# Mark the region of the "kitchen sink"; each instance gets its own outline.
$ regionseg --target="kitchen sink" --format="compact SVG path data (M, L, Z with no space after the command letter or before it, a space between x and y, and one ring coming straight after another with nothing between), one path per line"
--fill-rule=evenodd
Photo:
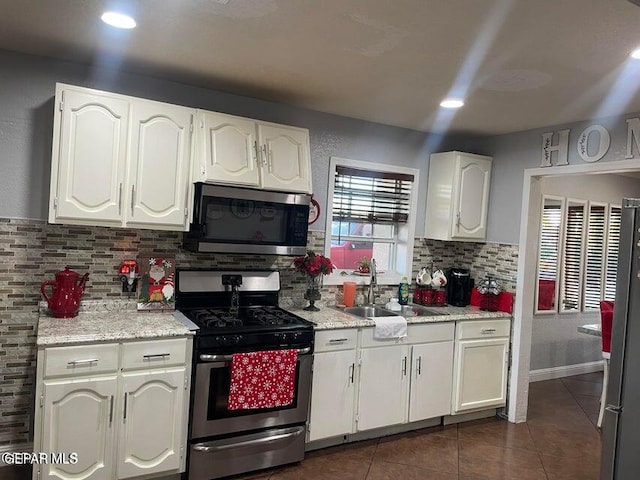
M425 316L432 316L449 315L445 312L437 309L432 309L417 305L403 305L400 311L392 311L380 306L360 306L348 307L340 310L346 313L365 318L388 316L398 316L398 315L406 317Z
M432 309L417 305L409 304L411 305L402 305L401 310L399 314L406 317L421 316L434 316L449 315L444 311L440 310L436 308Z
M356 306L352 307L348 307L343 310L346 313L358 316L365 318L375 317L390 316L396 316L400 314L400 313L393 312L381 307L375 306Z

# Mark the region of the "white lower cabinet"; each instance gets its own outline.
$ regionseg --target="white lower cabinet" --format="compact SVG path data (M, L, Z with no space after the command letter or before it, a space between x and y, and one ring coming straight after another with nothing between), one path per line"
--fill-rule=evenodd
M308 441L312 441L352 433L354 424L356 381L356 353L357 329L322 331L316 333L313 372L313 380L308 431Z
M454 393L452 401L452 414L504 406L506 402L510 325L510 320L486 320L484 321L473 321L459 322L456 331L454 370Z
M122 382L124 393L124 400L122 420L118 441L118 478L129 478L143 473L147 474L178 470L180 463L180 459L184 452L184 440L181 436L183 404L184 399L185 367L176 369L123 374Z
M378 340L373 337L373 328L333 330L317 331L314 365L308 441L340 436L373 429L434 418L451 414L454 337L455 326L453 322L433 324L409 325L407 337L399 340L393 339Z
M35 452L77 453L77 462L62 464L43 463L33 469L33 479L113 480L141 476L151 479L154 475L179 473L184 471L192 338L148 341L140 342L45 348L38 351L36 404L34 446Z
M75 479L110 480L114 478L113 450L114 430L113 415L114 401L117 384L117 377L113 375L99 378L91 378L74 380L66 379L55 381L45 381L43 390L44 400L42 407L42 434L40 444L33 451L59 453L77 453L77 463L55 464L41 464L42 473L40 478L55 479ZM38 469L34 468L34 479Z
M453 353L454 347L453 340L416 345L412 346L412 371L409 414L409 421L413 422L451 414L451 402L453 367Z
M407 394L409 387L409 361L410 347L405 345L396 345L376 348L364 348L360 350L360 379L357 418L357 430L366 430L406 422L407 410Z

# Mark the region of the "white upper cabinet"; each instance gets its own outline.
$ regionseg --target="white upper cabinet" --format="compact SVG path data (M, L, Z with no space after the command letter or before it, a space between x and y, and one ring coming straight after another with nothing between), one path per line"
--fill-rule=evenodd
M129 114L129 102L119 98L114 98L99 93L70 90L60 90L56 96L56 111L54 127L53 155L50 212L50 222L63 221L70 224L75 220L97 220L103 225L117 225L121 224L122 204L122 189L124 180Z
M433 239L448 240L480 241L486 239L486 231L492 159L489 157L453 151L442 153L432 154L430 160L427 199L425 237Z
M200 127L200 133L198 141L198 156L201 163L200 172L194 172L199 181L210 181L251 186L257 186L261 183L258 165L258 146L256 138L256 125L255 121L239 117L204 111L198 111L198 123Z
M227 184L262 188L272 190L311 193L311 186L309 139L309 131L305 129L262 122L235 116L205 111L198 111L198 149L194 158L193 181Z
M165 225L180 230L187 229L187 215L190 156L191 152L191 130L194 114L192 109L155 102L135 100L132 104L132 131L130 153L128 188L127 195L129 200L126 221L127 225L137 227Z
M258 124L258 136L261 145L264 145L262 164L262 173L261 178L263 188L270 189L303 192L311 192L310 175L309 135L308 131L293 127L280 126L268 124Z
M188 230L188 200L193 118L196 110L172 105L68 85L58 84L56 88L49 221L53 223L105 226L126 226L170 230Z

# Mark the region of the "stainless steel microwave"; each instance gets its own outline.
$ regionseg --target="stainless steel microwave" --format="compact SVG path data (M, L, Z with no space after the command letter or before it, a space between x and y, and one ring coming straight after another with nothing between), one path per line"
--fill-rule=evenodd
M306 253L310 195L270 191L196 183L193 219L190 230L185 236L185 248L191 251L288 255L301 255Z

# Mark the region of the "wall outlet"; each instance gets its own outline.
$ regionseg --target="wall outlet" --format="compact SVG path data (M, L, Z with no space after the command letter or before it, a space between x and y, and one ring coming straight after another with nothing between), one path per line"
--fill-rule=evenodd
M132 293L136 292L138 280L137 278L134 279L132 284L129 287L126 277L122 277L122 292L125 293Z

